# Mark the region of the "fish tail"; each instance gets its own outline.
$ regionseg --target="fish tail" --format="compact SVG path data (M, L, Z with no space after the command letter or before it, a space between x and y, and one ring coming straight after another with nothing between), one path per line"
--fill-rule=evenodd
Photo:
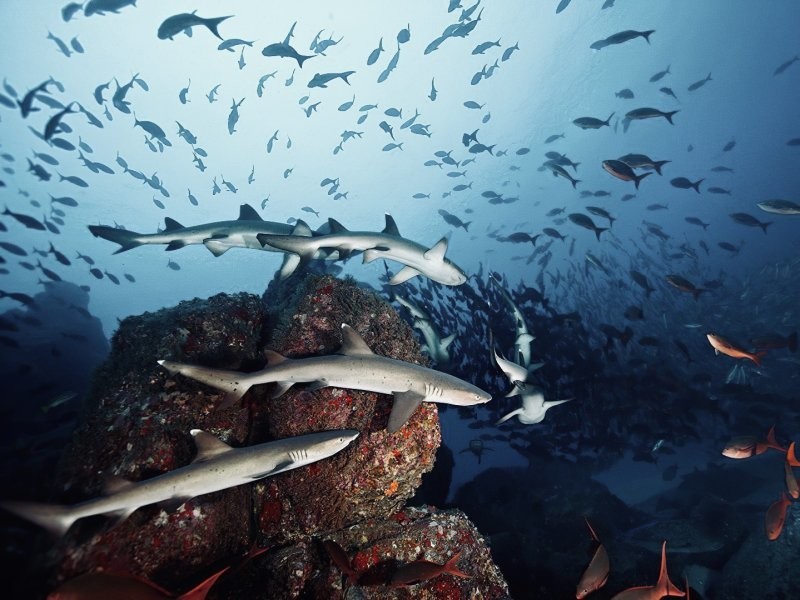
M705 179L701 179L696 182L692 183L691 186L697 193L701 193L700 190L700 185L704 180Z
M227 393L222 407L227 407L240 400L252 385L247 379L247 374L240 372L209 368L159 359L158 364L173 374L178 373Z
M762 229L762 230L766 235L767 231L767 227L773 223L771 222L767 222L763 223L759 223L759 225Z
M580 183L581 181L582 180L572 179L574 180L571 180L572 185L576 190L577 183Z
M663 166L672 161L666 160L662 160L664 161L656 161L652 164L656 172L660 175L662 175L661 169Z
M300 55L298 54L296 58L297 61L300 68L304 67L303 66L303 63L310 58L314 58L314 55Z
M694 299L697 301L701 293L706 292L707 290L703 288L696 288L691 292L692 294Z
M115 251L114 254L120 253L142 245L142 242L137 239L141 234L131 231L120 229L114 227L102 225L89 225L88 227L91 233L96 237L100 237L109 241L119 244L120 248Z
M22 518L41 526L52 534L60 537L64 535L76 519L69 507L54 504L14 501L0 501L0 507Z
M664 117L668 120L669 123L674 125L672 118L677 112L680 112L680 110L674 110L676 111L672 111L664 113Z
M451 559L446 562L443 569L443 573L448 573L448 574L463 578L472 578L472 576L465 573L461 571L457 568L457 563L460 557L461 553L459 550Z
M608 228L595 228L594 231L599 242L600 238L600 234L603 232L608 230Z
M223 40L218 31L218 26L225 20L232 17L234 15L228 15L228 16L206 19L205 18L204 23L211 32L217 37L221 40Z
M609 126L610 120L614 115L615 114L613 111L605 122L604 124Z
M635 181L634 179L635 185L635 187L638 191L639 187L639 184L643 179L652 174L650 171L639 176L635 176ZM659 173L660 175L660 170Z
M472 222L467 222L463 223L463 227L467 232L469 226Z
M653 33L656 31L655 30L649 30L642 33L642 38L643 36L649 45L650 42L649 36Z

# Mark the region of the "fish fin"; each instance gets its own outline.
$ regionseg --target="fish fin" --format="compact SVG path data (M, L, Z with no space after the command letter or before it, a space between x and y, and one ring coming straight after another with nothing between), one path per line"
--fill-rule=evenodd
M519 408L512 411L497 421L495 422L495 426L499 425L517 415L523 413L523 408Z
M194 438L197 449L197 453L192 463L204 462L226 452L233 450L233 448L216 437L200 429L193 429L189 431Z
M373 355L372 351L360 335L350 326L343 323L341 327L343 341L338 353L342 355L353 356L366 356Z
M321 379L311 382L305 387L304 391L309 392L314 392L329 386L329 383L326 381Z
M118 475L113 475L105 481L103 488L103 493L108 496L118 493L131 487L134 483Z
M302 220L298 219L292 232L292 235L310 237L313 235L311 228Z
M228 16L206 19L201 19L202 23L217 37L221 40L223 40L218 31L218 26L225 20L232 17L234 15L228 15Z
M216 257L220 256L232 247L226 243L221 241L221 238L209 238L203 241L203 243L208 250ZM172 249L168 247L167 250Z
M800 467L800 462L797 458L795 450L795 442L793 441L789 446L786 455L786 462L792 467Z
M87 227L95 237L99 237L118 244L121 246L113 253L115 254L123 252L142 245L143 243L134 238L138 237L142 234L126 230L118 229L114 227L102 225L91 225Z
M284 460L276 465L274 468L268 471L250 476L250 479L256 480L271 476L277 474L281 472L289 469L295 462L291 460Z
M271 366L290 360L279 353L269 349L264 349L264 356L267 361L267 364Z
M448 247L448 243L447 238L443 237L432 247L423 254L426 260L437 260L435 261L443 260L446 253Z
M465 573L461 571L457 568L457 563L461 555L461 551L458 551L452 558L447 561L443 567L442 572L459 577L464 578L472 578L472 576Z
M71 513L69 507L59 505L29 502L9 501L0 502L0 507L20 517L36 524L42 527L55 536L63 536L67 531L75 520Z
M237 220L242 221L242 220L251 221L263 221L262 217L258 214L254 208L248 204L242 204L240 207L240 212Z
M169 232L174 231L180 229L184 229L184 226L174 219L169 217L165 217L165 231Z
M281 396L293 386L293 382L287 381L279 381L275 383L276 387L271 396L272 399L277 398Z
M651 172L648 172L638 176L635 176L634 180L635 184L635 188L638 189L639 187L640 182L646 177L652 174ZM659 175L661 174L659 169L658 171Z
M173 241L169 243L165 249L167 251L172 251L177 250L184 247L187 244L181 240L173 240Z
M597 535L590 523L587 516L586 518L585 516L585 521L590 532L592 539L598 543L600 543L599 537Z
M385 216L385 226L382 233L395 236L401 237L401 235L395 221L391 215L387 213Z
M280 278L285 279L292 275L296 269L300 266L302 261L300 256L292 253L285 253L282 265L280 269Z
M455 338L455 334L450 334L450 335L440 340L440 348L443 350L447 349L454 340Z
M210 576L190 590L178 596L176 600L204 600L207 596L210 590L221 576L231 568L228 566Z
M395 285L403 283L408 280L418 275L421 275L419 271L410 266L405 266L396 274L389 280L389 285Z
M409 391L403 392L394 392L394 400L387 427L388 433L394 433L400 429L408 420L424 399L424 396L416 392Z
M329 218L328 223L332 234L343 233L348 231L344 226L333 218Z

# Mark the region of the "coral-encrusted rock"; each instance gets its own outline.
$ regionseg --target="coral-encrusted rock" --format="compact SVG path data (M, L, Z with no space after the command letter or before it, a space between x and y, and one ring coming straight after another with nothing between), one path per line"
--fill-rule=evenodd
M258 558L248 570L271 574L262 587L250 590L247 597L252 599L303 598L311 600L336 600L346 598L376 599L455 600L474 598L489 600L510 598L507 586L492 558L486 542L464 513L457 510L437 511L434 507L422 508L408 508L387 519L367 521L315 539L305 538L291 545ZM457 568L471 577L465 578L444 574L417 585L393 588L386 584L399 566L421 559L443 564L459 552ZM322 542L328 538L343 547L359 581L355 583L349 581L324 549ZM224 580L214 591L214 597L230 600L241 598L242 588Z
M371 393L326 388L310 393L300 384L277 399L270 398L272 386L256 386L244 397L242 405L220 410L222 393L190 379L169 374L155 363L161 358L228 369L251 370L263 367L262 348L266 346L293 358L335 353L341 342L341 323L348 323L357 330L376 354L425 364L411 330L386 303L351 282L328 277L310 276L287 284L276 283L263 302L251 295L218 295L206 301L183 302L175 308L124 320L113 340L110 359L97 373L90 405L92 411L64 460L53 500L69 504L100 495L103 483L113 475L137 481L187 465L195 452L189 429L202 428L234 446L245 446L315 431L346 428L360 430L361 436L345 450L326 460L246 486L221 491L188 502L180 509L145 506L115 528L100 532L97 521L81 520L52 554L59 566L51 585L92 569L107 568L132 572L171 590L183 591L219 566L229 564L253 545L273 548L260 559L270 561L288 553L279 547L370 519L383 521L399 510L419 485L422 474L430 470L441 439L436 405L424 403L401 430L391 435L385 431L392 398ZM252 586L241 583L239 590L263 589L266 578L289 598L310 574L305 567L263 573Z
M297 386L276 400L251 394L255 427L267 427L271 438L282 438L312 431L345 428L358 429L362 434L348 449L332 459L258 483L259 523L264 543L279 543L299 535L338 529L363 519L387 517L397 511L419 486L422 474L431 469L441 439L436 405L423 403L400 431L390 435L385 429L392 401L390 397L361 391L324 388L311 394ZM292 358L335 353L341 342L341 323L347 323L354 328L376 354L424 365L412 332L388 304L350 282L328 277L308 276L299 286L279 288L266 296L267 307L288 304L270 323L273 328L268 346ZM287 291L290 295L288 302L280 297Z

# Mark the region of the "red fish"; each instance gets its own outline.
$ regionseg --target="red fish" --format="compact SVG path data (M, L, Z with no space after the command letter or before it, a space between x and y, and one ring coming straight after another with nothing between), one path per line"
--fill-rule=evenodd
M228 566L208 578L192 589L177 597L153 583L143 578L128 574L114 574L101 572L87 573L66 582L47 596L47 600L107 600L111 598L124 598L128 600L164 600L176 598L180 600L204 600L215 583L228 569Z
M790 466L795 467L800 467L800 460L797 459L795 452L795 442L792 442L789 446L786 456L786 461Z
M709 342L714 349L716 353L721 353L734 358L749 359L754 362L757 366L761 365L760 359L764 356L766 352L762 350L755 353L750 353L738 347L721 337L714 334L707 334L707 338Z
M341 570L343 574L347 576L349 582L352 584L356 583L358 579L358 572L352 567L351 562L343 548L336 542L332 540L326 540L322 543L325 549L336 566Z
M766 439L760 440L753 436L742 436L735 438L728 442L722 452L723 455L729 458L738 459L748 458L755 455L759 455L771 448L781 452L788 452L785 448L778 444L775 437L774 426L772 426L767 434ZM787 453L787 461L789 459ZM800 466L800 464L793 466Z
M686 593L675 586L668 577L666 561L666 540L662 545L662 552L660 574L657 583L653 586L642 586L627 589L614 596L611 600L660 600L667 596L685 597Z
M471 578L471 576L457 569L457 565L461 552L457 552L452 558L442 565L425 560L419 560L403 565L396 570L392 576L390 582L390 587L401 587L413 585L435 578L444 573L464 578Z
M592 538L598 545L596 550L589 564L583 574L577 586L576 595L576 599L581 600L591 593L599 589L606 583L610 568L609 558L605 547L601 544L599 539L587 518L586 522Z
M798 483L795 477L791 466L788 461L784 461L785 477L785 481L788 493L794 499L800 498L800 487L798 487Z
M782 493L780 499L773 503L767 510L765 522L767 536L770 541L774 541L780 536L785 522L787 510L791 502L784 492Z

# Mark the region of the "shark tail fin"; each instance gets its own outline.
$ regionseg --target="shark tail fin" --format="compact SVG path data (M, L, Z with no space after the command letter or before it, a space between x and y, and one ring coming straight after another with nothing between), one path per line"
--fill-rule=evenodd
M225 399L222 406L227 407L233 405L242 398L252 385L247 379L247 373L209 368L159 359L158 363L170 373L179 373L187 377L203 383L226 393Z
M39 525L55 536L61 537L66 533L76 519L69 507L60 505L30 502L13 501L0 502L0 507L24 519Z
M95 237L99 237L118 244L121 246L113 254L120 253L142 245L137 239L141 234L134 232L103 225L88 225L90 231Z

